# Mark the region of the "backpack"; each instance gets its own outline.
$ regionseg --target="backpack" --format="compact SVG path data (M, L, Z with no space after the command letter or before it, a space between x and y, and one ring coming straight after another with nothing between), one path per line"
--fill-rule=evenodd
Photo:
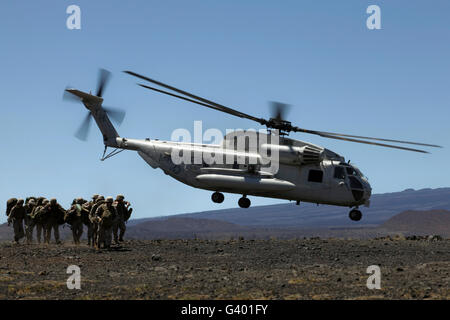
M7 202L6 215L8 216L11 210L16 204L18 200L15 198L10 198L12 199L8 199Z
M57 222L58 225L61 225L65 223L65 213L60 211L58 211L57 218L56 222Z
M83 224L85 224L87 226L91 224L91 222L89 218L89 211L84 207L83 206L81 213L81 217Z
M107 228L113 227L112 226L113 224L116 217L116 216L114 212L111 211L115 209L110 210L106 208L103 211L102 216L101 225Z
M36 207L30 217L37 223L43 223L46 219L48 216L46 210L44 210L44 206L42 205Z
M124 218L125 223L127 220L128 222L128 220L130 217L133 210L132 208L128 208L130 209L126 210Z
M81 218L81 206L78 204L76 204L72 206L72 208L67 211L64 216L64 221L69 224L72 225L76 220Z

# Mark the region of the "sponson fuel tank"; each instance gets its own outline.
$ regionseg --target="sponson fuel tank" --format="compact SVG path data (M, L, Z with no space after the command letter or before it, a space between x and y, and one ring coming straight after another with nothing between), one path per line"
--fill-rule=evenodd
M295 188L295 184L288 181L272 178L266 178L250 176L238 176L218 174L199 174L196 178L199 182L211 187L217 188L217 190L221 190L233 188L236 188L243 191L247 190L252 191L286 191L291 190Z

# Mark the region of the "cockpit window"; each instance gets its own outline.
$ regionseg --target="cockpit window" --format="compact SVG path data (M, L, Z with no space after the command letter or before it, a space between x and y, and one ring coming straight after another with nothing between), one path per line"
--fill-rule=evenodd
M344 167L338 166L336 168L335 166L334 177L334 178L339 179L345 179L345 172Z
M347 174L350 175L357 175L357 172L353 169L355 168L350 167L346 167Z

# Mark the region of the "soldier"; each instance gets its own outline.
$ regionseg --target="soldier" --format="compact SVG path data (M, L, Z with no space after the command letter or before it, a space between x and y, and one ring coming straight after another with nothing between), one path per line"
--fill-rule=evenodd
M37 198L33 196L29 196L31 197L27 197L25 200L25 204L27 204L31 201L29 200L34 200L36 203Z
M49 202L49 200L48 200L43 197L38 197L36 205L31 215L31 216L33 227L36 226L37 236L37 240L40 245L41 241L41 237L42 231L46 222L46 220L48 217L47 213L44 209L44 208Z
M11 210L17 203L17 198L11 198L7 200L6 215L9 216Z
M49 244L51 237L51 230L54 229L54 235L56 244L61 244L59 234L59 225L64 223L65 210L58 204L56 199L52 198L49 203L42 209L46 211L48 216L45 223L44 228L45 228L44 233L44 241Z
M98 237L98 218L96 214L96 212L97 208L105 202L105 198L104 197L100 195L101 196L97 196L89 214L89 219L92 225L92 246L96 246L96 241Z
M33 210L35 209L36 205L36 198L32 197L29 197L25 202L25 207L26 213L24 221L25 223L25 232L27 240L27 244L31 244L33 235L34 223L32 217Z
M117 245L119 241L121 242L125 241L123 239L124 233L125 235L126 227L125 223L131 215L132 208L129 209L130 204L128 201L124 201L124 195L117 195L114 205L117 212L117 216L113 226L113 230L114 240ZM118 237L119 228L120 229L120 233Z
M84 210L82 212L82 220L83 222L87 227L88 245L94 244L93 233L94 235L93 224L90 219L90 212L96 200L99 196L100 195L94 194L91 201L86 201L82 206Z
M66 213L64 219L64 221L70 225L71 225L72 235L73 233L74 244L78 245L79 243L80 245L80 239L83 231L82 212L84 210L82 206L83 202L83 198L77 198L79 199L74 199L73 205L71 207Z
M117 216L116 208L113 205L113 201L114 201L112 197L107 197L105 203L101 204L96 210L95 215L97 218L98 224L97 245L97 249L99 249L103 243L105 249L106 248L110 248L112 235L112 227Z
M12 207L8 217L8 224L9 226L11 222L13 223L14 235L14 241L15 243L19 243L20 239L23 238L25 234L24 235L23 221L25 217L26 213L25 208L23 205L24 204L24 200L22 199L18 199L16 205Z

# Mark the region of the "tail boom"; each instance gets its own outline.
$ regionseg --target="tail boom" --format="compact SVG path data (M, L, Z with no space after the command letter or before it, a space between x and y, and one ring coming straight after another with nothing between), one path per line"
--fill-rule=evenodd
M118 147L116 140L119 136L119 135L110 120L105 110L102 108L103 98L87 93L74 89L66 89L66 91L78 97L94 118L96 123L100 130L103 136L103 141L106 146L113 147Z

